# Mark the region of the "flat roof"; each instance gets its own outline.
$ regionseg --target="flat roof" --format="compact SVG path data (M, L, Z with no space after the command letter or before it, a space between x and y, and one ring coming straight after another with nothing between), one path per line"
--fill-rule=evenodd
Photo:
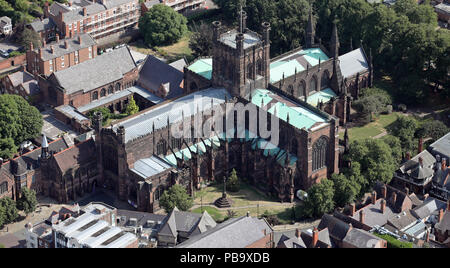
M133 172L139 176L145 179L150 177L161 173L167 170L172 168L173 167L166 162L158 157L154 156L151 156L153 157L138 160L134 163L134 167L130 169Z
M235 49L237 48L236 41L236 36L240 33L236 30L232 30L225 33L220 36L219 41ZM244 49L246 49L259 43L261 40L258 35L255 34L251 32L245 32L244 35Z

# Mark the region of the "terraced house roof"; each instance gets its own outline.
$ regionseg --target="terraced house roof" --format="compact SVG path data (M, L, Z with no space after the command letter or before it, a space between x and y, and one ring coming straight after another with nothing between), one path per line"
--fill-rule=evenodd
M315 66L319 64L319 59L322 63L330 58L319 48L310 48L308 49L303 49L294 53L288 55L276 60L270 64L270 82L274 83L282 79L284 73L284 77L288 77L294 75L296 70L297 72L301 72L307 69L307 64L311 67Z

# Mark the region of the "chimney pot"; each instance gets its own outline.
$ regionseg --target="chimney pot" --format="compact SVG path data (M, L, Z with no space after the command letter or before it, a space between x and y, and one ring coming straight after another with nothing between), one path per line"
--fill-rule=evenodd
M79 34L78 38L78 42L81 46L81 36Z
M365 214L364 210L361 210L360 213L360 221L363 225L364 223Z
M386 199L387 197L387 186L384 184L382 188L382 198Z
M353 203L351 204L350 205L350 212L351 216L354 216L355 211L356 207L357 206Z
M382 199L380 206L381 204L380 208L381 206L381 213L384 214L386 207L386 202L384 198L383 201Z
M441 222L443 218L444 212L444 211L445 210L441 209L440 208L438 218L438 222Z
M446 164L446 158L442 158L441 167L442 170L445 170L447 165Z
M83 7L83 16L87 16L87 11L86 7Z
M56 42L59 42L60 41L59 34L56 34Z
M395 205L397 196L397 194L398 193L394 192L392 194L392 205Z
M376 195L376 191L373 191L372 194L372 204L375 204L376 202L376 198L377 200Z
M298 239L299 238L301 237L301 233L300 229L296 229L295 235Z
M318 229L316 227L313 229L312 244L312 248L315 248L317 244L318 240Z
M55 46L51 45L51 53L54 54L54 47Z
M69 41L65 40L65 49L68 49L69 45L68 46L68 42Z

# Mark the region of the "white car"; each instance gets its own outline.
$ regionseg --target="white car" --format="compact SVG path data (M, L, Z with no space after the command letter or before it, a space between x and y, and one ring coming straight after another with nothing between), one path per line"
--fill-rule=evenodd
M1 50L0 51L0 55L6 58L9 57L9 53L7 51Z

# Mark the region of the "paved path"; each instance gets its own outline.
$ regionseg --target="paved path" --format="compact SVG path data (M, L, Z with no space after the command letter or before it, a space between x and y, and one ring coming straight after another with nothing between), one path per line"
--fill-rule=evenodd
M222 208L216 207L214 203L206 203L204 204L196 204L191 208L194 209L203 206L211 206L219 210L225 211L228 210L237 209L254 208L258 207L258 204L243 206L238 207L234 207ZM293 206L297 203L280 203L278 204L259 204L259 207L284 207L288 208Z

